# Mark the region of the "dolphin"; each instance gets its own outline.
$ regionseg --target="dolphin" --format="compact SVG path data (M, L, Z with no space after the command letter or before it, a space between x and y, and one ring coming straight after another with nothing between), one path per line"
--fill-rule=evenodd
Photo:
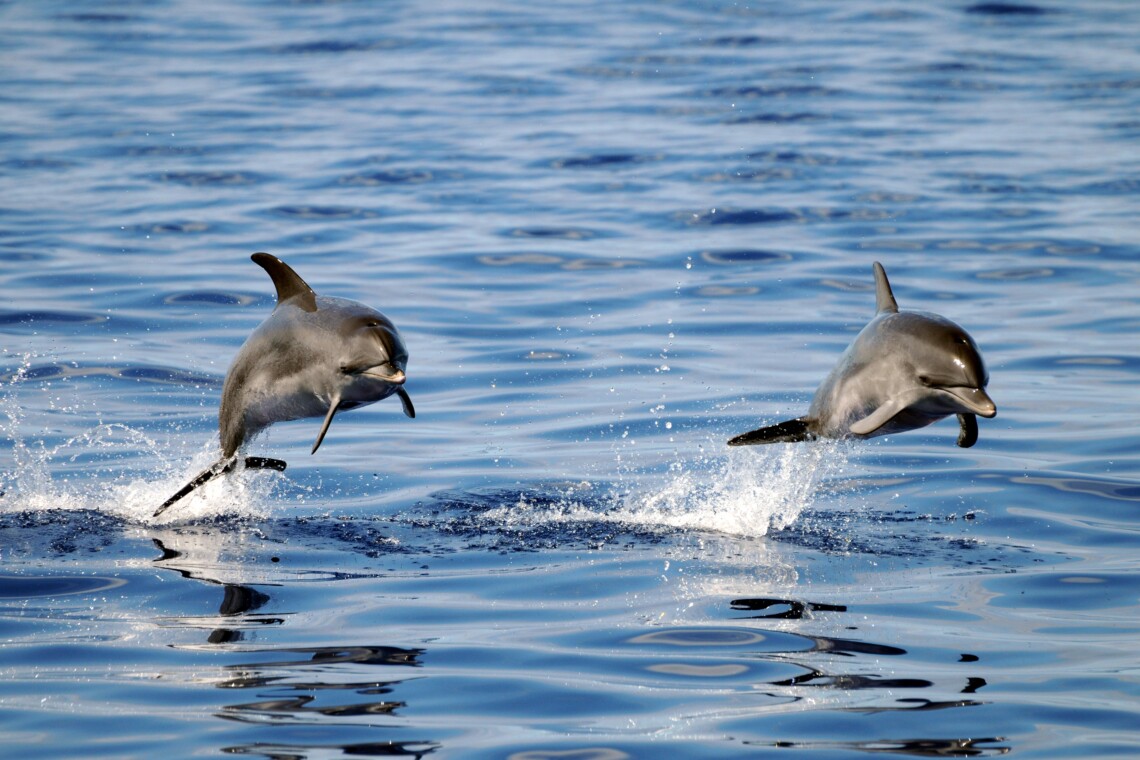
M732 437L727 444L733 446L802 441L820 438L868 438L920 428L955 413L961 428L956 445L968 449L978 438L977 415L988 418L996 416L996 406L985 390L989 377L977 345L968 333L953 322L937 314L919 311L900 312L882 264L874 262L873 269L876 285L876 315L857 336L816 391L807 415Z
M239 462L238 451L245 442L273 423L311 417L324 418L310 453L318 451L336 413L373 403L395 394L400 398L406 417L415 418L414 406L404 386L408 352L396 328L388 318L369 306L347 299L319 295L284 262L268 253L257 252L250 258L267 272L275 286L277 303L272 313L254 331L239 350L225 377L219 413L219 429L222 455L219 461L201 473L158 508L155 517L199 486L235 468ZM285 470L286 464L281 460L246 456L245 468Z

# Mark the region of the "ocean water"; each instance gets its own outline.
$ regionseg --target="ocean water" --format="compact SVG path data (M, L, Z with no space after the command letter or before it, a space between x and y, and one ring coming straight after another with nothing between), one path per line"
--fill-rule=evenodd
M0 4L0 669L0 740L8 757L433 757L602 760L621 758L1134 757L1140 754L1140 121L1140 5L1124 2L551 2L47 2ZM289 262L319 293L356 299L386 312L408 343L412 421L394 399L339 415L318 454L308 454L320 420L281 423L256 439L248 453L288 460L287 472L233 472L154 520L153 508L217 456L216 409L229 360L274 304L272 284L248 256L266 250ZM819 381L874 310L872 261L884 263L901 306L940 312L971 332L987 360L998 417L981 421L977 446L957 449L954 420L872 441L728 449L729 436L803 413Z

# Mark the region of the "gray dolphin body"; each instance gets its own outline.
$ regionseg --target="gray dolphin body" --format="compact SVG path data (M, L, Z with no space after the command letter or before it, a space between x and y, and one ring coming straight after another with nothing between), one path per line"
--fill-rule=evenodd
M807 415L736 436L727 442L731 446L803 441L818 438L868 438L920 428L955 413L961 426L957 444L964 449L975 444L978 434L976 415L993 418L997 407L985 391L989 376L975 341L956 323L933 313L914 311L900 312L883 267L875 261L877 314L854 340L815 393Z
M247 440L275 422L323 416L323 422L311 451L317 452L336 413L377 402L396 393L408 418L416 416L412 402L404 387L408 352L396 328L388 318L369 306L348 299L320 296L284 262L268 253L256 253L250 258L267 271L276 289L277 303L271 315L257 327L240 349L225 378L218 421L223 457L159 507L154 517L205 482L237 467L237 451ZM249 456L244 462L247 468L286 469L283 461Z

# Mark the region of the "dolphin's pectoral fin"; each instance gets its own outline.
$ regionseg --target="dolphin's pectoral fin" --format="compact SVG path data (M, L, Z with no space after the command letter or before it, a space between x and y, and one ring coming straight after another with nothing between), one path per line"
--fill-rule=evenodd
M317 311L315 291L290 267L278 258L268 253L259 252L252 255L251 259L265 270L271 278L276 290L278 306L292 299L296 299L295 305L308 312Z
M167 509L197 488L219 476L232 471L238 461L236 457L220 460L210 467L199 474L165 502L153 513L152 517L158 517Z
M960 425L960 430L957 442L958 446L964 448L972 447L977 441L978 437L978 427L976 415L972 413L960 413L956 415Z
M898 313L898 306L889 283L885 270L878 261L873 263L873 269L876 285L876 313L884 313L882 312L894 313Z
M853 434L861 436L871 436L905 408L906 404L900 399L890 399L867 416L849 425L849 431Z
M814 420L805 417L780 422L777 424L738 435L727 442L729 446L738 446L788 442L799 442L816 438L815 433L811 430Z
M330 404L329 409L324 419L320 430L310 453L315 454L322 442L330 426L334 416L340 405L340 398L338 397L333 399Z
M401 387L396 392L401 401L404 413L409 418L414 419L416 415L414 407L410 397L406 390Z

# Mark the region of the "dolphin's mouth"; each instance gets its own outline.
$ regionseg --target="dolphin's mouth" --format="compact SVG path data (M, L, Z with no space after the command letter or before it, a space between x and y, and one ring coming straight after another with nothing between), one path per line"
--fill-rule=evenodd
M370 378L383 381L395 385L403 385L406 381L406 375L403 370L390 364L382 364L365 369L361 374Z
M994 418L997 412L995 403L988 395L984 389L964 386L944 387L940 389L955 398L968 412L987 418Z

